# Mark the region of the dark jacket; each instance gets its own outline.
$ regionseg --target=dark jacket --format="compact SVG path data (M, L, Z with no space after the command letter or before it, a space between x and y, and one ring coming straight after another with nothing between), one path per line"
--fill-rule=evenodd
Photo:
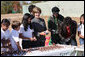
M69 39L74 39L72 40L76 41L76 34L77 26L77 22L73 20L72 20L70 24L70 31L71 35L70 35ZM66 29L67 24L63 23L61 23L59 29L59 34L60 38L64 39L62 40L66 39L67 34L67 30Z
M63 22L64 17L63 16L59 14L57 18L58 20L57 21L59 22L55 23L54 16L50 16L48 20L48 28L52 33L52 29L54 32L54 30L57 31L58 27L59 24Z

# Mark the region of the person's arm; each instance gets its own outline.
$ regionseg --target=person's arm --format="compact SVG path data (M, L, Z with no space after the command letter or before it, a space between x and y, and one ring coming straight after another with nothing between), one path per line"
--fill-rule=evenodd
M80 44L78 34L78 32L76 32L77 35L76 36L77 45L79 48Z
M10 38L8 39L7 40L8 46L12 45L11 44Z
M4 37L2 40L1 38L1 42L3 45L4 48L6 43L7 44L9 45L10 44L10 40L8 38L7 41Z
M78 35L80 38L84 38L85 37L81 35L80 27L78 27Z
M45 21L44 22L45 29L44 30L45 32L47 29Z
M61 35L63 27L62 28L63 24L63 23L59 24L58 25L58 33L62 41L63 39L64 41L64 37Z
M37 41L36 37L34 36L34 32L33 30L32 37L34 40L35 41Z
M20 27L19 36L19 38L24 39L28 39L32 41L32 38L30 38L23 36L22 32L23 33L24 32L24 28L22 27Z
M84 36L82 36L80 31L78 31L78 35L79 37L84 39Z
M49 17L48 22L48 30L51 31L52 29L52 24L51 24L52 22Z
M34 32L33 33L35 37L39 37L40 36L39 32L36 31L36 26L34 21L30 22L32 23L32 28L33 26Z
M15 51L14 50L12 46L12 42L11 44L12 39L10 38L8 39L9 43L8 41L8 46L11 51Z
M4 37L2 40L1 38L2 47L6 46L5 45L5 41L4 43L5 39Z
M28 39L32 41L33 41L33 38L24 37L21 32L19 35L19 38L24 39Z
M19 42L16 42L17 48L18 46L19 51L21 51L21 46L20 48Z

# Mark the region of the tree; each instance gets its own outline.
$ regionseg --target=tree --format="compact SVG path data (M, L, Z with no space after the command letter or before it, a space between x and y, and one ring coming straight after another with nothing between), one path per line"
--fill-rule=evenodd
M13 7L11 6L13 5L12 1L1 1L1 14L5 14L10 12L11 11Z
M12 13L13 8L14 10L14 5L17 5L18 9L18 12L20 12L21 7L19 2L17 1L1 1L1 14L5 14Z

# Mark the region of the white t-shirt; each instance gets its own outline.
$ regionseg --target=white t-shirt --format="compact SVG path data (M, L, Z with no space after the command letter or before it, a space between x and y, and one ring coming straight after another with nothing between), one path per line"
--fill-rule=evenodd
M1 39L5 38L6 40L9 39L10 39L10 31L7 29L5 32L1 27ZM3 46L2 42L1 44L1 48Z
M9 39L13 49L16 51L17 49L16 43L12 37L11 39L11 35L9 30L3 31L1 28L1 39L6 38L4 39ZM1 47L3 45L1 42ZM15 32L15 34L16 34L16 33Z
M10 40L12 47L14 50L12 51L17 51L18 49L17 45L16 44L16 43L13 38L10 38Z
M6 40L9 39L10 41L10 31L7 29L5 32L1 27L1 39L5 38ZM1 48L3 46L2 42L1 44ZM2 50L5 51L6 51L6 49Z
M32 33L35 31L33 30L32 28L31 30L29 25L27 31L24 30L24 26L22 24L20 27L20 33L22 33L24 37L32 38Z
M10 37L10 31L8 29L5 31L2 30L2 27L1 30L1 39L6 38L4 39L9 39Z
M78 31L80 31L82 36L84 36L84 24L82 24L78 27Z
M12 30L10 35L12 47L15 51L18 50L16 43L19 42L19 32L13 29Z
M12 28L11 34L11 38L13 38L15 42L19 42L19 32L13 29Z

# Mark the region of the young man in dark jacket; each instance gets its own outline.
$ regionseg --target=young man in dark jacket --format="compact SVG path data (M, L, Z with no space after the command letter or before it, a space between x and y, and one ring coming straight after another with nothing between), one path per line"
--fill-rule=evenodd
M60 45L61 41L60 43L61 40L59 36L58 31L59 24L63 22L64 17L63 16L59 14L59 10L60 11L58 7L53 7L52 10L53 15L49 17L48 22L48 28L51 33L51 39L53 44L55 44L59 43Z

